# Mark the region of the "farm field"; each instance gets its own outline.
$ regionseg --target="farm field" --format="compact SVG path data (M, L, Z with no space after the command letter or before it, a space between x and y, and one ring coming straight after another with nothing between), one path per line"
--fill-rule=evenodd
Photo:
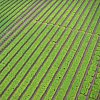
M100 100L100 0L0 0L0 100Z

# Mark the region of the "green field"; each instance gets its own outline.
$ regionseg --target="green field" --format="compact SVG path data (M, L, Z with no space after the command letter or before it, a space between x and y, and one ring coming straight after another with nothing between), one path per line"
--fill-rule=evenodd
M0 100L100 100L100 0L0 0Z

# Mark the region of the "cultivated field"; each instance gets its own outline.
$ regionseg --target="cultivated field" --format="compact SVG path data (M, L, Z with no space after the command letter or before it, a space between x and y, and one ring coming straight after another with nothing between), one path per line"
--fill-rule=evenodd
M100 0L0 0L0 100L100 100Z

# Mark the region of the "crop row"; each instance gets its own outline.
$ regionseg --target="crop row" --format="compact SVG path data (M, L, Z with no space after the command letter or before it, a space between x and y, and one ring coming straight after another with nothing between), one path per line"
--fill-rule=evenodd
M8 35L6 39L2 41L1 45L3 45L4 44L4 46L2 46L1 51L2 51L2 49L3 49L8 46L17 36L20 35L20 33L28 26L29 23L33 20L33 17L35 17L35 16L32 16L32 13L34 13L37 12L37 9L44 10L40 8L37 8L32 11L31 15L28 16L28 17L26 17L26 20L24 21L23 20L15 25L11 30L13 31L10 33L10 32L8 32ZM38 6L42 6L44 3L42 2L42 4ZM15 34L15 31L17 34ZM30 18L30 20L28 20ZM12 38L9 38L12 37ZM21 25L19 26L19 25ZM19 28L19 27L21 27ZM49 3L49 2L48 2ZM38 12L39 13L39 12ZM32 17L31 16L32 16ZM30 18L31 17L31 18ZM19 29L19 30L18 30ZM14 33L13 32L14 32Z
M4 62L8 62L4 60ZM6 64L6 67L8 63ZM6 53L3 53L6 54ZM5 57L7 57L5 56ZM20 47L20 46L19 46ZM6 51L7 51L7 50ZM17 54L17 53L16 54ZM10 55L10 54L9 54ZM9 56L8 56L9 57ZM11 57L11 56L10 56ZM14 57L14 56L13 57Z
M2 30L1 30L2 34L4 36L4 33L6 33L7 31L12 28L13 25L15 24L16 22L18 22L20 18L21 19L23 16L25 16L25 14L27 14L29 10L28 10L30 7L32 7L33 4L35 6L34 3L36 3L36 2L33 2L33 3L30 2L24 6L22 9L20 9L20 11L18 10L18 12L14 14L16 14L9 18L9 20L7 20L7 22L2 26ZM12 21L10 22L10 20ZM20 8L20 7L19 7ZM18 16L17 16L18 15ZM11 19L12 19L12 20Z
M12 31L10 30L16 29L16 25L17 26L20 26L21 28L21 23L23 22L24 24L25 20L26 19L27 19L30 12L29 11L25 13L24 14L24 18L22 15L20 19L18 16L17 22L15 21L16 22L12 24L15 25L14 27L10 27L12 28L7 32L6 31L6 35L8 33L8 35L9 37L9 33ZM36 5L38 2L34 5L34 7L28 10L30 10L37 8L35 9L37 9L38 4L36 7ZM35 3L34 1L33 5ZM30 17L32 14L29 16ZM25 15L26 13L26 17ZM41 4L41 3L40 2L40 4ZM34 11L35 10L33 10L33 11ZM31 12L32 12L32 11L31 10ZM14 17L14 19L15 19L15 18ZM10 20L11 20L11 19L10 18ZM17 28L18 29L18 27ZM10 31L10 32L9 32L9 31ZM6 37L7 37L7 36L6 36Z
M27 1L29 2L21 1L16 1L11 2L11 0L6 3L3 0L1 8L3 8L1 12L2 17L1 21L2 25L1 29L2 29L0 44L1 48L0 49L1 56L0 57L0 92L2 99L14 100L15 99L30 100L28 99L40 100L55 99L59 100L66 99L78 100L93 99L97 99L100 87L99 85L100 77L100 62L99 64L100 56L100 35L99 37L100 20L99 13L100 5L98 0L77 0L75 1L71 0L67 0L60 1L62 0L46 1L47 0L39 1ZM18 11L21 10L23 11ZM7 18L8 15L8 20Z

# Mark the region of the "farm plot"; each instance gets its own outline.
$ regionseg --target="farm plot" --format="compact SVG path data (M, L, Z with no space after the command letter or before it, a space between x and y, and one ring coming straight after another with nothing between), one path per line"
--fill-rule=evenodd
M26 0L19 1L13 0L14 1L8 0L0 0L0 100L100 100L100 41L100 0L30 0L26 1Z

